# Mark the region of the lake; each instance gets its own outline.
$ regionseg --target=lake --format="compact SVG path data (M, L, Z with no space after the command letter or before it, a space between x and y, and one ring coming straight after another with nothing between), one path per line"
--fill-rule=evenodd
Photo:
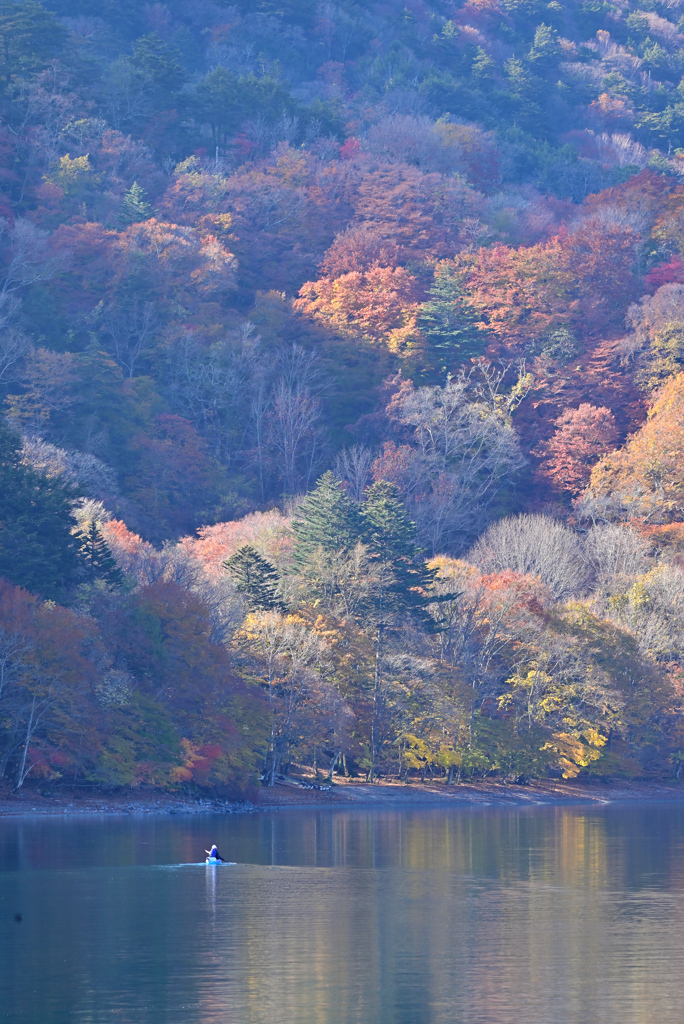
M0 1021L18 1024L458 1024L680 1024L684 1018L684 806L663 805L593 808L471 809L281 811L246 815L0 820ZM195 866L213 840L236 867Z

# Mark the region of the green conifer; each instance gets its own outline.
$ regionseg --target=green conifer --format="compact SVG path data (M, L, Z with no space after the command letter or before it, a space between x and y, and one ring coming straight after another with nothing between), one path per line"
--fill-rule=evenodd
M363 515L367 525L366 542L372 554L390 567L393 581L384 600L389 610L406 612L426 627L432 628L433 622L427 611L427 605L436 599L429 595L437 570L429 569L416 552L416 525L409 519L396 487L387 481L380 481L369 487L362 505Z
M321 548L327 552L350 550L364 537L365 525L363 517L358 507L343 490L340 482L331 471L327 471L318 481L315 489L306 496L292 525L295 537L294 558L296 567L302 569Z
M277 595L279 576L278 571L250 545L244 545L221 565L232 576L236 583L236 588L243 596L252 610L284 610L284 606Z
M151 209L150 204L145 200L145 190L134 181L131 187L125 192L122 203L119 219L121 223L128 225L146 220L151 216Z
M374 484L366 491L362 505L364 517L368 526L368 539L371 550L385 557L414 559L416 549L416 526L408 517L396 486L387 481L381 480Z
M82 566L85 570L87 580L91 583L98 579L103 580L111 586L122 586L125 580L124 575L114 559L107 544L95 520L90 520L87 530L82 534L79 555Z
M0 577L48 599L59 599L66 588L75 581L78 562L77 542L72 534L73 522L71 511L76 494L57 477L49 477L22 464L21 438L0 421Z
M478 47L471 66L473 76L480 80L490 80L494 78L496 73L496 65L494 61L491 57L482 47Z
M440 364L437 368L444 372L452 368L455 361L461 361L480 352L485 344L485 335L476 325L478 317L468 304L463 294L459 277L449 263L445 262L437 265L433 284L429 292L431 298L420 307L419 321L432 349L438 357Z
M130 66L135 69L144 84L151 99L168 103L181 88L187 76L178 51L173 47L168 46L155 32L137 39L133 46L132 56L129 60Z

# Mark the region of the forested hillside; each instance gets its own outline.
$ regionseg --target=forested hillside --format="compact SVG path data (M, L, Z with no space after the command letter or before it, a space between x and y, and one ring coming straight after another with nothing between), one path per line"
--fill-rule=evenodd
M286 774L461 778L595 775L679 778L684 759L684 2L354 0L170 0L166 3L0 0L0 776L6 785L202 788L237 794Z

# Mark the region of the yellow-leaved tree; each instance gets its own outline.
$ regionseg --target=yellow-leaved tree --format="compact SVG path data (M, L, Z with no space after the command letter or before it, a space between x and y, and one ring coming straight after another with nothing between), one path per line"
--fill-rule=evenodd
M665 385L649 411L648 419L638 431L630 437L623 448L604 457L594 467L582 504L590 514L607 510L612 517L628 519L632 518L651 523L666 523L684 520L684 373L680 373Z

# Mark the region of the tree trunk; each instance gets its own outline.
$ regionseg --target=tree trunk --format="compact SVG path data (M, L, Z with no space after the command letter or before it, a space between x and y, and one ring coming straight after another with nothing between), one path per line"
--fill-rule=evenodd
M36 721L36 699L34 695L32 702L31 709L27 723L26 732L21 760L16 779L16 784L12 792L18 792L34 765L30 765L26 770L26 763L30 741L32 737Z
M331 762L328 776L328 780L331 784L333 781L333 775L338 762L342 756L342 752L338 751L334 756Z
M378 751L379 723L380 718L382 681L381 664L381 658L383 634L383 625L379 624L377 629L376 638L376 646L373 712L373 720L371 725L370 764L367 781L372 782L377 761Z
M271 770L269 786L273 787L275 783L275 777L277 773L282 757L279 753L277 756L274 749L274 753Z

